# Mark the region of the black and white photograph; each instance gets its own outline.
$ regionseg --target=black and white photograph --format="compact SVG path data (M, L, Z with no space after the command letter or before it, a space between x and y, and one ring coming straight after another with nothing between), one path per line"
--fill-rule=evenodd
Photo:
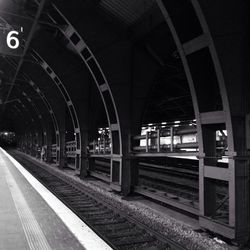
M0 250L250 250L250 0L5 0L0 0Z

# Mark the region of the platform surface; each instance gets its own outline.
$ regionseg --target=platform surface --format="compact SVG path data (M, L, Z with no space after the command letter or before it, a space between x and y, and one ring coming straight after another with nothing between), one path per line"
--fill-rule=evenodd
M0 250L22 250L35 249L48 250L52 249L59 250L102 249L112 249L100 238L83 222L48 190L32 176L15 160L2 149L0 147Z

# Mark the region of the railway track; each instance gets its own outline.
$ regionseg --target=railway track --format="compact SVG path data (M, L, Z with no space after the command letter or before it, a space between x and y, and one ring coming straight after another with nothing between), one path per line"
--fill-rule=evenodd
M50 171L43 168L39 165L24 158L14 152L10 152L14 158L15 158L34 176L52 192L65 204L72 210L102 238L114 249L128 250L137 249L148 249L153 250L160 249L186 249L186 248L168 238L168 237L154 230L135 218L130 216L125 212L105 201L90 190L86 188L80 187L67 178L62 178L62 176L58 176Z
M198 182L198 167L190 163L185 165L169 163L167 165L166 163L151 161L153 162L148 161L146 162L142 161L138 163L139 171L139 181L138 185L144 186L158 190L166 191L166 192L180 197L187 198L193 201L197 202L199 189ZM106 162L100 160L96 160L96 172L105 176L109 176L110 164Z
M182 160L181 163L170 162L166 163L158 161L139 162L139 183L136 191L141 194L157 200L167 204L172 205L194 215L198 215L199 195L199 179L197 162L190 160ZM226 183L214 181L214 185L216 189L216 203L217 207L212 216L213 217L224 223L228 223L229 218L228 211L228 191ZM226 167L225 163L219 163L218 167Z
M167 195L174 195L175 199L182 198L190 200L190 204L195 201L197 207L199 191L198 178L198 168L195 166L191 166L185 167L185 165L179 166L175 164L170 165L169 163L164 165L160 163L146 162L139 162L139 181L138 185L139 185L157 190L163 191Z
M139 173L138 183L134 190L135 192L152 199L171 206L178 208L195 216L198 216L199 196L199 190L198 161L187 159L179 159L170 158L166 159L150 159L142 160L138 163ZM218 210L216 211L214 216L221 217L221 221L226 223L228 219L228 215L226 211L228 210L227 189L225 184L221 183L215 183L216 188L217 204ZM96 160L95 171L100 175L108 176L110 168L109 162L100 160ZM225 167L226 164L220 163L220 167Z

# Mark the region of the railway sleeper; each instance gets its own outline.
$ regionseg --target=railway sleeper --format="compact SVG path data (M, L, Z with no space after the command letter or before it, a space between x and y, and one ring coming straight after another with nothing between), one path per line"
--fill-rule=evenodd
M94 207L98 207L99 205L99 207L102 206L97 203L89 202L82 202L80 199L79 201L75 201L67 202L67 204L68 204L75 208L89 209Z
M103 216L101 219L100 217L97 219L93 218L85 217L86 221L87 221L91 224L95 226L98 226L104 224L108 225L117 223L118 219L114 217L111 217L107 218Z
M142 232L143 231L136 229L133 230L121 231L113 233L108 235L108 238L113 239L121 237L126 237L135 236L139 235L138 236L142 234Z
M77 198L86 199L81 197L83 196L79 193L79 194L72 193L72 194L67 192L54 190L59 196L60 194L60 197L67 199L69 197L72 199L79 199Z
M93 208L94 207L100 207L97 203L93 204L92 202L87 203L77 202L67 202L68 205L74 208L79 209L85 210L88 209L88 210Z
M115 244L117 246L129 246L137 244L138 245L146 243L151 242L151 243L156 241L156 238L155 238L151 236L146 234L147 235L141 235L141 237L137 236L138 237L133 236L129 237L125 237L119 238L115 241L112 243Z
M104 224L106 225L100 225L96 226L96 229L101 232L106 234L106 232L110 232L114 233L118 231L119 230L131 230L136 227L135 226L135 225L125 220L125 222L111 223L113 224L108 225Z
M127 223L127 220L124 218L122 218L118 216L113 215L113 216L108 219L104 218L104 216L102 217L100 217L96 219L94 217L90 218L86 218L94 224L92 225L108 225L106 226L113 225L117 225L123 223Z
M77 191L78 193L78 194L74 196L74 200L91 201L94 200L88 196L85 195L81 192ZM72 197L73 196L65 195L65 199Z
M78 211L82 214L88 216L103 215L108 214L113 212L110 210L101 210L101 208L97 209L79 209Z

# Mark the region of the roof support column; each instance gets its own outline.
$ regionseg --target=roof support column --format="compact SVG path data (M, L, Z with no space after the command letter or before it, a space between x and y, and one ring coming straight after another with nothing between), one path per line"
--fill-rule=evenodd
M87 150L88 146L88 131L85 129L81 128L81 147L81 152L80 157L78 160L76 157L76 161L80 161L80 177L83 178L87 176L87 170L89 169L89 165L91 160L91 158L88 158L88 154Z
M47 163L51 163L52 161L52 151L51 153L52 149L52 129L48 126L46 126L46 135L43 137L47 140L44 141L45 151L45 160Z
M65 110L65 106L63 105L60 107L58 107L55 109L56 113L55 115L58 117L59 128L59 132L58 136L60 137L60 145L57 151L59 150L59 155L60 153L59 160L59 168L63 168L66 167L67 163L66 146L66 140L65 136L66 134L65 121L66 117ZM58 145L57 146L58 148Z

